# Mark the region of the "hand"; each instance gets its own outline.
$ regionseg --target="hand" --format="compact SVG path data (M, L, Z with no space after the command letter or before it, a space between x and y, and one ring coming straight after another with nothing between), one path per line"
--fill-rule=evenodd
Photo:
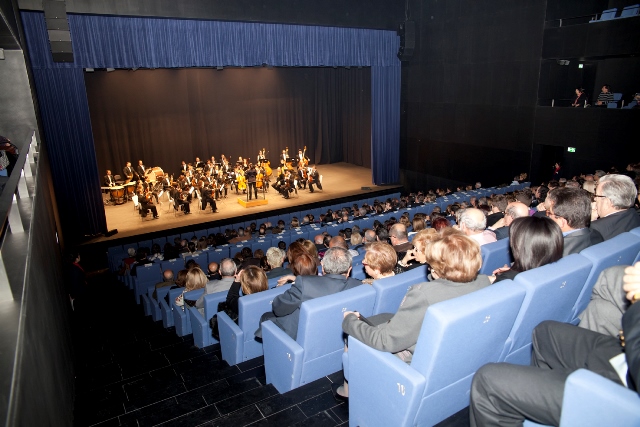
M495 281L497 277L495 276L497 275L491 275L489 276L487 277L492 285Z
M289 280L294 281L296 277L293 275L285 275L278 279L277 284L277 286L281 286L287 283Z
M640 279L640 261L633 266L627 267L624 272L625 272L623 279L623 289L626 293L626 298L630 301L634 300L634 296L638 296L640 298Z
M407 265L410 261L415 260L416 249L414 248L408 251L407 251L402 261L402 264Z
M505 226L505 222L504 217L500 219L490 228L494 229L494 230L502 227Z
M500 267L493 271L492 274L495 275L500 274L506 271L510 270L510 268L509 266L505 264L503 267Z
M347 311L343 313L343 318L346 318L348 314L353 314L357 317L359 318L360 316L359 312L355 311Z

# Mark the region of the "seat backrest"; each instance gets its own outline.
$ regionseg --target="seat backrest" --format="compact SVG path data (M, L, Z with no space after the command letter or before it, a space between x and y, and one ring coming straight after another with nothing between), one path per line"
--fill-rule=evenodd
M143 283L155 282L156 283L162 281L162 272L159 263L152 263L136 267L136 274L138 282Z
M624 94L620 93L613 93L613 100L616 102L620 101L622 99L622 95Z
M520 273L515 278L512 285L525 288L526 294L522 306L509 337L509 341L505 350L505 356L513 349L518 349L531 342L531 335L534 328L543 321L548 320L567 322L571 319L573 306L592 268L592 263L584 257L578 254L573 254L563 258L557 262Z
M513 260L511 255L508 238L489 243L481 246L482 265L480 270L480 274L491 275L494 270L505 265L510 265Z
M638 15L640 7L640 4L634 4L636 5L632 5L624 7L621 13L620 18L631 17Z
M592 262L593 267L586 281L585 285L576 302L573 313L575 318L586 308L590 300L592 289L600 274L604 269L618 265L631 265L640 251L640 237L632 233L626 232L618 235L613 238L582 250L579 254Z
M617 8L611 8L613 9L609 9L602 12L600 19L600 21L610 20L615 18L615 15L617 11Z
M305 349L304 362L312 361L337 350L344 349L344 335L342 330L343 312L348 311L357 311L366 317L372 314L376 293L370 286L362 285L337 293L303 302L300 309L299 326L296 340L301 347Z
M186 256L184 259L184 263L185 263L191 259L193 259L200 267L203 271L207 271L208 257L206 253L200 253L193 255Z
M204 304L205 320L210 319L218 310L218 304L224 300L225 302L228 291L222 291L216 293L208 294L204 296Z
M373 288L376 292L376 300L374 306L374 314L387 313L396 313L401 303L409 288L416 284L428 281L427 274L427 270L426 266L420 266L397 275L381 279L375 280L372 285Z
M503 347L517 316L525 296L525 290L510 283L501 282L460 297L434 304L427 309L413 357L411 367L427 378L425 397L472 374L486 363L498 361Z
M152 240L145 240L143 241L139 241L138 243L138 247L141 248L146 248L151 249L152 245Z
M243 296L238 300L238 326L244 333L245 341L254 340L254 333L260 326L260 319L263 314L271 310L271 305L275 297L283 293L291 287L291 283L285 285L254 294Z

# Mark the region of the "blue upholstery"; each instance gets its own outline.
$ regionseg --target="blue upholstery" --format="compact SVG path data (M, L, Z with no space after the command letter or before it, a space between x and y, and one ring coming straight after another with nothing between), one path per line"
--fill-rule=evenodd
M226 300L228 290L216 293L205 295L204 300L204 316L194 307L189 307L188 312L194 340L194 345L200 349L219 342L213 338L211 328L208 321L217 313L218 304Z
M182 292L182 288L171 289L168 293L169 297L169 304L167 304L166 300L163 298L159 300L160 307L162 318L164 328L174 327L174 320L172 311L173 302L177 296L179 296Z
M373 289L376 291L376 299L373 314L388 313L396 313L404 297L411 286L416 284L428 281L427 274L427 270L426 266L420 266L397 275L381 279L375 280L372 285Z
M229 365L233 365L263 355L263 344L256 340L254 334L260 325L260 318L265 312L269 312L274 298L289 289L292 285L288 284L276 288L254 294L241 297L238 301L239 316L237 325L225 312L218 313L218 321L222 357Z
M352 269L350 275L353 278L360 280L364 280L367 276L364 266L361 262L359 263L352 263Z
M186 264L189 260L193 259L201 268L203 271L207 271L208 261L209 263L207 253L201 253L203 252L193 255L189 255L184 257L184 264Z
M636 427L640 425L640 400L638 394L595 373L581 368L568 376L565 385L560 423L560 427L571 427L575 426L588 427L614 426L619 427ZM526 421L523 426L539 426L540 424Z
M580 255L588 259L593 263L593 267L585 284L574 306L571 322L577 324L579 315L585 310L590 300L593 286L602 271L607 268L618 265L631 265L638 255L640 251L640 238L634 234L626 232L611 239L585 249L580 252Z
M639 238L640 238L640 227L630 230L630 233ZM640 250L633 263L634 264L640 261Z
M141 300L143 307L144 315L147 316L151 316L152 314L152 304L148 295L146 293L141 295Z
M589 22L594 22L610 20L615 18L615 15L617 11L617 8L611 8L613 9L604 10L601 15L599 20L597 19L592 20Z
M164 299L165 295L169 292L170 287L168 286L159 288L156 290L154 286L150 286L147 291L147 296L150 302L151 315L153 320L156 321L162 320L162 314L161 307L159 301L160 299ZM153 292L156 291L157 298L153 298Z
M494 270L505 265L510 265L513 261L510 250L508 237L507 239L502 239L495 242L486 244L481 246L482 266L480 270L480 274L492 275Z
M640 4L634 4L636 5L632 5L624 7L621 13L620 18L624 18L637 16L639 12L640 6Z
M191 323L190 318L187 314L186 309L188 308L186 304L182 307L176 305L175 299L170 300L171 304L172 312L176 334L181 337L192 333ZM203 293L205 289L197 289L184 294L184 298L192 300L197 300Z
M348 352L349 397L349 424L355 426L397 426L434 425L468 405L471 381L477 369L486 364L497 360L516 318L525 294L524 289L502 282L464 296L429 306L425 316L412 362L407 364L393 354L379 351L365 345L349 336Z
M567 322L571 319L573 306L592 268L592 263L581 255L573 254L563 258L557 262L518 274L511 285L515 287L523 287L526 291L526 296L502 354L501 361L524 365L529 365L531 356L531 337L533 329L541 322L547 320L553 320L561 322Z
M140 265L136 267L136 276L132 276L134 285L134 296L137 304L140 304L141 299L141 295L145 294L148 285L155 284L162 281L162 274L159 263L149 263L151 264Z
M151 249L152 245L152 240L145 240L143 241L139 241L138 243L138 247L141 248L146 248Z
M301 306L297 339L295 341L271 321L262 323L264 362L267 383L273 384L278 391L283 393L340 370L342 366L342 354L344 350L344 334L342 330L343 311L360 311L365 317L372 314L375 297L375 292L370 286L362 285L354 288L331 295L306 301Z

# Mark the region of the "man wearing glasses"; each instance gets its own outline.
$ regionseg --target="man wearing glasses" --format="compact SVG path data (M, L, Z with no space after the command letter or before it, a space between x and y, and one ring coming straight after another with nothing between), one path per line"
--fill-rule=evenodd
M575 253L579 253L581 250L603 241L602 235L595 229L591 229L588 227L591 215L591 199L587 191L579 188L562 187L550 191L545 201L545 211L547 216L555 222L561 228L564 238L564 244L563 257Z
M632 179L624 175L610 174L600 178L596 190L595 199L596 207L599 218L591 223L591 228L600 232L605 241L622 233L633 229L640 226L640 217L633 207L637 193L635 185Z

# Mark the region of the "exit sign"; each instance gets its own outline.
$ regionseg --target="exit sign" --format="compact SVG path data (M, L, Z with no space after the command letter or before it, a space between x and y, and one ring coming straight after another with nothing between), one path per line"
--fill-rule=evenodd
M574 147L569 147L568 146L567 151L571 153L575 153L576 152L576 148Z

